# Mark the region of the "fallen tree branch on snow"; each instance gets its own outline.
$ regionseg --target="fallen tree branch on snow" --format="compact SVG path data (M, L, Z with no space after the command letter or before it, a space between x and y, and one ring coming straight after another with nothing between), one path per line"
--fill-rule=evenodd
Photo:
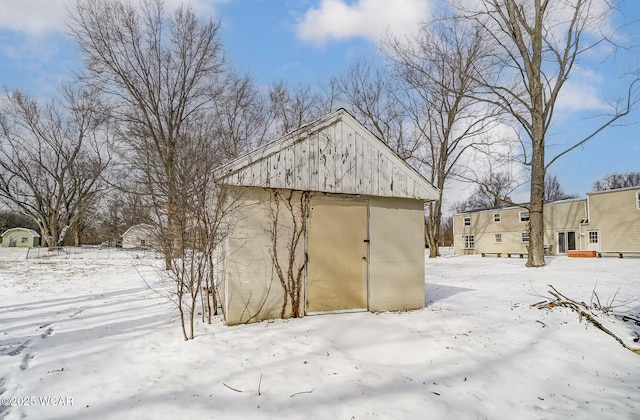
M613 316L625 322L631 321L640 326L640 318L625 314L621 314L614 311L609 307L603 307L598 299L597 304L591 307L584 302L578 302L565 296L561 293L552 285L547 285L552 289L548 292L553 298L534 303L529 307L534 307L540 309L552 309L555 307L566 307L578 313L580 322L585 319L597 328L614 338L617 341L625 348L640 356L640 348L635 348L628 345L623 340L597 320L597 315L592 312L592 308L600 311L606 315Z

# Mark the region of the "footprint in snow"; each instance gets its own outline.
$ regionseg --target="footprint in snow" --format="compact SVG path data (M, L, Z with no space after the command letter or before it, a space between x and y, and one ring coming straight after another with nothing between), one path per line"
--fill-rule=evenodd
M29 365L29 362L34 356L28 353L24 355L21 362L19 366L22 371L23 369L23 371L27 369Z
M51 336L54 330L52 327L48 327L41 335L41 339L42 337L43 339L48 337ZM39 328L44 328L52 324L50 323L42 326Z
M27 340L19 346L6 354L10 356L15 356L20 354L31 342L30 340Z

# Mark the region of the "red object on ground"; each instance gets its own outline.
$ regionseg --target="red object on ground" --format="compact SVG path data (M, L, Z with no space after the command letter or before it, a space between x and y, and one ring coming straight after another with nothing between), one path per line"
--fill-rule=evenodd
M575 250L571 250L567 252L567 256L569 257L578 258L595 258L596 256L596 251L591 251L579 250L581 251Z

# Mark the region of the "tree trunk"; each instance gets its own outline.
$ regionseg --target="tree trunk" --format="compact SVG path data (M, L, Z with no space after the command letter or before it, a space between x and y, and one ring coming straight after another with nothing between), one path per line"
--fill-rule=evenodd
M544 202L544 180L545 176L544 155L544 141L542 136L537 139L533 139L533 151L531 177L531 184L529 214L529 245L527 267L541 267L545 266L544 253L544 218L543 214Z
M429 203L429 215L426 221L426 241L429 247L429 258L435 258L439 256L439 250L438 245L441 216L441 200Z

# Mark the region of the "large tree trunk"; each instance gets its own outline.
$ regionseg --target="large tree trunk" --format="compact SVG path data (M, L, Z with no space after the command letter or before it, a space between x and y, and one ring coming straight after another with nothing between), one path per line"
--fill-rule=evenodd
M545 157L543 134L539 137L532 140L533 150L531 176L531 183L529 213L529 243L527 267L540 267L545 266L544 253L544 217L543 213L544 205L544 184L545 174L544 155Z

